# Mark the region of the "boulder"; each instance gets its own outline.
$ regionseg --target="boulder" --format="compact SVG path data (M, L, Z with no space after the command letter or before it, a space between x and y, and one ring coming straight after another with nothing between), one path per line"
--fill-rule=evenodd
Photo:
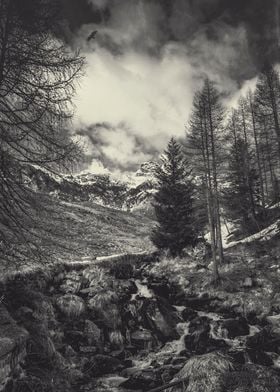
M279 333L280 335L280 314L276 314L278 315L268 316L266 318L267 322L273 327L274 331Z
M84 313L85 309L85 304L82 298L78 297L77 295L71 294L65 294L65 295L58 297L56 302L57 306L61 312L63 314L69 318L73 319L77 319L78 318Z
M220 322L218 322L220 325L222 330L225 330L226 334L229 339L233 339L239 336L243 336L248 335L250 331L249 326L245 318L241 317L240 318L230 319L224 320Z
M247 349L247 352L250 359L253 363L260 365L267 366L271 366L273 365L273 361L269 355L267 354L262 350L258 348L254 349Z
M242 283L242 287L247 288L252 288L253 286L253 281L251 277L246 277Z
M210 323L208 317L197 317L191 321L189 327L189 334L184 337L185 347L191 352L199 354L205 353L209 344L210 334Z
M84 333L87 341L89 345L93 345L94 344L99 345L101 344L103 339L101 331L97 326L95 323L90 320L86 320L85 322Z
M161 378L164 383L169 383L176 374L177 372L181 370L182 366L181 364L174 365L170 364L166 364L162 366L161 366L159 370L160 372Z
M198 354L202 354L221 349L224 349L228 347L227 343L221 339L213 339L210 335L211 328L210 325L210 321L207 317L201 316L203 317L197 317L190 322L189 329L189 333L184 338L185 346L188 351Z
M277 333L275 333L273 327L267 326L264 328L259 332L252 336L249 336L246 341L246 346L250 349L256 349L256 348L264 351L273 352L280 354L280 335Z
M98 377L102 375L117 372L117 371L122 369L123 367L120 360L117 359L108 355L99 354L95 354L97 355L91 356L90 360L85 363L83 369L83 371L89 375L91 375L94 377Z
M181 314L184 321L190 321L197 317L197 312L191 308L187 307L184 309L183 310Z
M119 280L117 283L117 285L116 290L118 295L119 301L122 301L129 300L132 294L136 294L137 292L137 287L134 281L132 280Z
M89 355L96 354L98 350L98 348L96 346L80 346L79 351L81 352L79 353L86 354L91 354Z
M138 331L134 331L131 335L131 340L132 344L136 345L138 348L143 349L147 349L149 350L152 346L154 338L153 337L150 331L146 330L136 330Z
M212 310L211 304L214 299L210 298L206 296L202 296L204 297L199 297L187 298L185 301L185 305L196 310L203 311L201 310L210 311Z
M176 330L176 321L178 321L178 317L174 311L170 312L163 304L158 302L157 299L151 298L144 300L143 306L141 310L142 312L142 317L146 322L146 327L154 332L161 341L166 342L166 341L179 338L179 336Z
M147 368L149 369L143 369L135 371L130 377L128 377L130 378L120 385L123 388L134 390L148 391L161 385L162 384L162 380L160 376L158 371L155 369L151 369Z

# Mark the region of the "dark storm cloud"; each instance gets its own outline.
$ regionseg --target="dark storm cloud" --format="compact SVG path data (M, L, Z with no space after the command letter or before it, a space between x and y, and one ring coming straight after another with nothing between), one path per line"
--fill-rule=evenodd
M194 92L199 88L204 77L209 76L224 94L225 100L232 102L236 100L244 86L253 86L252 80L263 65L264 61L279 62L279 0L93 0L61 0L68 23L67 39L74 49L79 48L87 60L87 71L78 95L76 121L74 125L87 143L89 154L94 159L100 160L105 166L131 170L139 163L152 158L164 148L170 136L183 137L186 122L191 109ZM87 41L87 37L95 30L99 31L94 40Z
M117 16L121 18L123 23L133 17L132 12L143 12L143 17L150 20L149 29L153 23L153 31L147 31L151 36L135 36L129 44L155 55L166 42L173 40L189 45L203 31L204 39L212 43L219 42L222 34L226 34L229 28L241 26L245 27L247 43L242 41L236 50L240 50L241 61L245 56L248 69L244 71L240 69L241 73L240 78L244 78L244 73L253 72L253 68L260 68L265 58L272 62L279 62L279 0L162 0L86 0L62 0L72 33L76 31L84 24L109 25ZM115 53L120 53L126 49L124 41L117 43L110 39L109 35L104 34L99 37L101 45L108 47ZM246 49L249 51L252 64L248 64ZM238 70L233 77L239 78Z

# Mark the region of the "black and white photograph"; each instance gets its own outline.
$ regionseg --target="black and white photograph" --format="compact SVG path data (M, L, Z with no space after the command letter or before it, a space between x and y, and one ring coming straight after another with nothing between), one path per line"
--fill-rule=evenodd
M280 0L0 0L0 392L280 392Z

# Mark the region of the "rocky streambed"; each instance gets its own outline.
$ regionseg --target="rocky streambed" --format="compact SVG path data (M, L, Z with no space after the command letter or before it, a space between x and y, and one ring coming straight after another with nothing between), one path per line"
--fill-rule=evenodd
M123 391L147 391L181 377L188 377L185 390L192 391L267 392L280 390L279 356L280 352L280 319L276 316L264 318L254 314L245 316L238 310L226 307L219 298L185 294L179 286L155 278L149 271L149 264L156 262L153 258L144 259L133 262L129 260L122 260L95 265L59 266L50 271L42 271L24 276L20 275L9 280L2 286L3 300L1 305L0 338L0 372L2 389L6 392L23 391L78 391L82 392Z

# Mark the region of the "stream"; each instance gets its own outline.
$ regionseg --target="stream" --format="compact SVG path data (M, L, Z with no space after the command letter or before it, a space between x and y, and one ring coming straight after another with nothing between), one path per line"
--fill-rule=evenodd
M186 297L168 282L164 284L147 274L142 277L142 269L132 269L125 266L101 268L97 265L81 266L75 269L71 266L49 274L10 282L6 287L5 296L7 309L4 313L6 318L5 331L9 322L14 329L14 320L20 326L23 340L27 343L13 360L21 364L17 369L20 385L25 379L30 391L33 387L34 378L47 385L46 391L59 392L120 392L147 391L172 381L178 372L193 358L214 353L220 353L230 359L236 368L242 369L245 364L259 365L267 369L280 369L280 337L271 330L266 321L255 318L250 322L240 314L235 314L232 309L222 313L221 309L215 300L206 296ZM12 386L7 392L18 390ZM44 374L46 365L49 372Z
M139 355L132 356L132 369L143 370L154 369L155 365L157 367L163 366L167 363L171 363L173 359L184 359L181 355L186 349L185 338L191 335L189 330L190 322L183 320L182 314L186 308L185 306L173 306L176 313L180 321L177 323L176 328L179 338L165 343L146 353ZM217 342L224 341L228 346L229 350L233 350L237 355L244 352L244 359L245 363L252 363L249 355L243 350L246 350L246 343L249 337L252 337L261 332L262 328L257 325L248 325L248 333L243 335L229 338L227 329L221 327L224 317L218 313L201 311L197 311L197 317L201 319L209 320L210 326L209 337ZM110 374L96 379L96 386L94 390L97 392L131 392L136 390L134 389L121 388L121 384L129 378L114 374ZM139 280L134 280L138 291L132 295L130 301L132 302L136 300L146 298L148 299L156 297L153 291L147 286L147 282L142 282ZM274 367L280 368L280 357L274 356Z

